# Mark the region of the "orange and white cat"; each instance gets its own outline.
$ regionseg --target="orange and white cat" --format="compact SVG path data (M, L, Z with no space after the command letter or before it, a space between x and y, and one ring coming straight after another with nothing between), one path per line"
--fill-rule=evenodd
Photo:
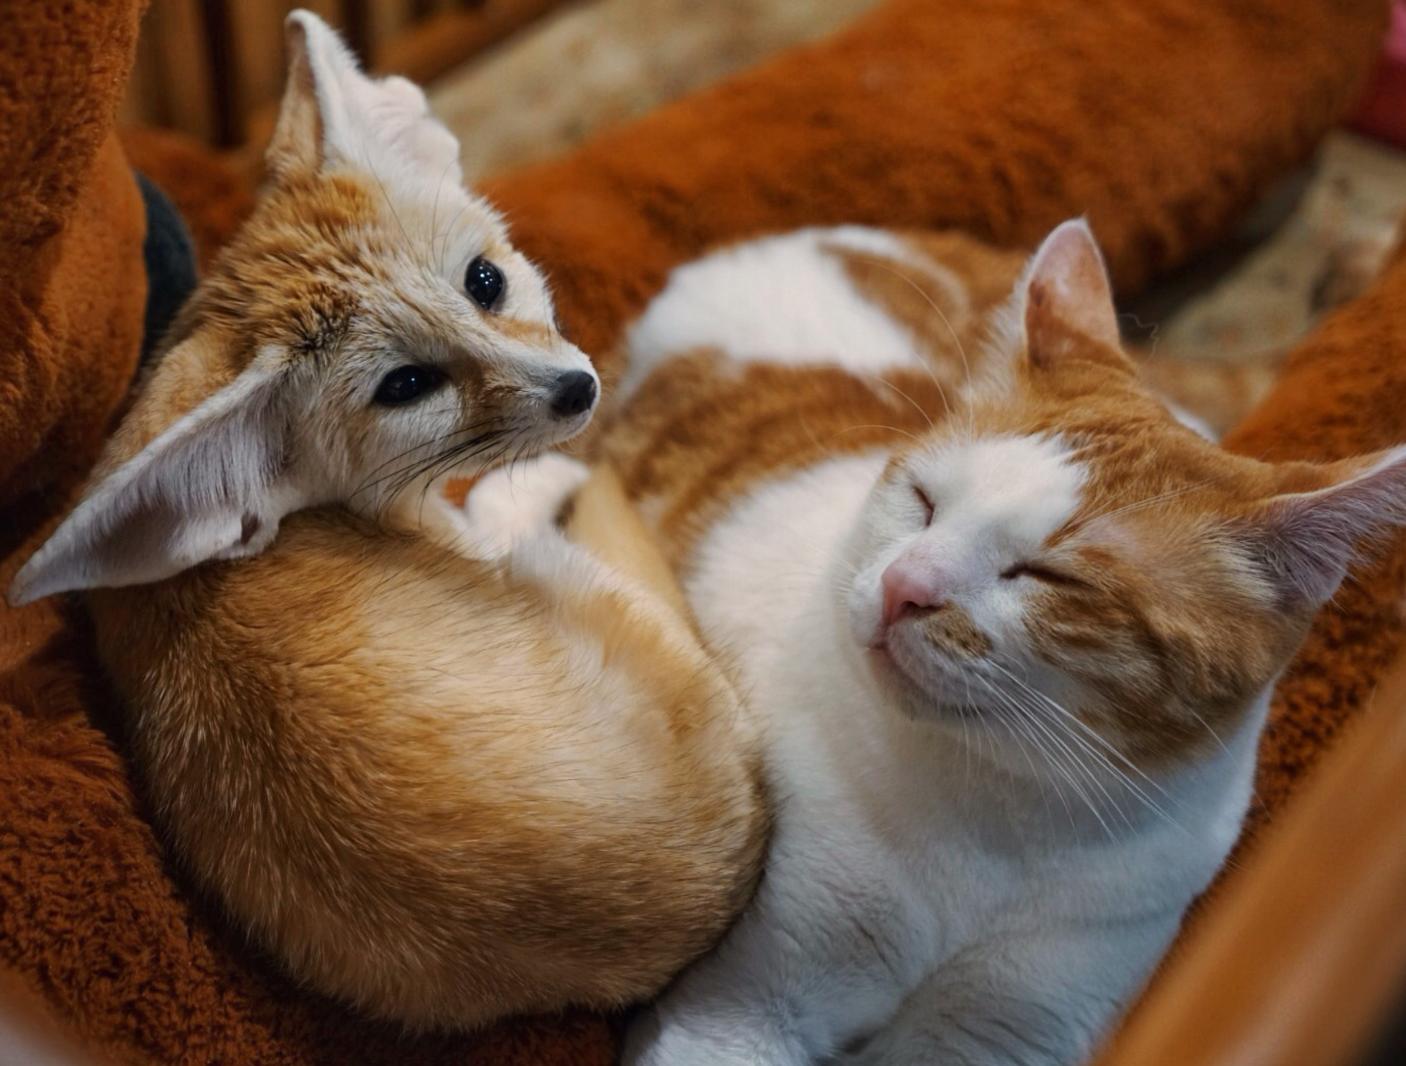
M159 823L192 877L303 984L411 1026L472 1026L511 1012L621 1004L650 994L718 937L745 900L757 873L766 821L744 715L729 683L668 603L560 536L551 519L584 470L564 457L486 475L464 515L431 490L439 474L483 471L575 436L592 417L598 382L588 359L557 333L543 277L513 249L498 215L460 186L459 147L409 81L367 79L325 24L303 12L289 17L290 79L268 160L270 179L253 216L200 287L76 508L15 578L11 602L86 589L103 663L128 705L131 746Z
M991 292L957 283L953 256L997 256L957 237L940 246L858 228L807 231L726 249L678 271L631 333L627 405L606 447L678 571L708 646L732 664L762 730L775 827L759 892L717 949L692 967L632 1029L625 1061L640 1066L845 1063L878 1066L1080 1063L1150 972L1236 839L1251 793L1256 748L1272 688L1320 606L1336 592L1359 541L1406 521L1406 448L1328 465L1263 463L1228 453L1175 420L1122 352L1105 268L1088 228L1076 221L1053 232L994 312L994 341L967 378ZM999 277L1001 261L988 259L979 274Z

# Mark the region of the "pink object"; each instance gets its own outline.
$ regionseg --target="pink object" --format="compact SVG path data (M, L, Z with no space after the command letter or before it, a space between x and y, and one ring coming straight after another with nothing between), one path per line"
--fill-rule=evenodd
M915 565L911 559L900 558L886 568L881 579L884 599L883 620L885 629L895 623L909 607L920 608L935 607L943 601L940 579Z
M1348 125L1361 132L1406 148L1406 0L1395 0L1392 7L1390 27L1381 58L1363 100Z

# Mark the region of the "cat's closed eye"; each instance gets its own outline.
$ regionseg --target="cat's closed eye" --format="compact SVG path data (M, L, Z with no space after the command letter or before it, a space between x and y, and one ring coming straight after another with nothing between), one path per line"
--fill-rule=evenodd
M925 525L930 525L935 515L935 505L930 497L919 484L914 483L913 488L914 494L924 510L925 520Z
M447 380L443 372L435 368L421 365L408 364L396 368L387 373L380 383L374 397L374 403L384 406L399 406L413 402L435 390Z
M501 269L483 256L479 256L470 262L466 272L464 285L466 293L485 311L491 310L499 303L506 285Z
M1024 577L1048 584L1065 585L1077 585L1085 583L1074 575L1032 562L1020 562L1009 567L999 575L1004 580L1016 580Z

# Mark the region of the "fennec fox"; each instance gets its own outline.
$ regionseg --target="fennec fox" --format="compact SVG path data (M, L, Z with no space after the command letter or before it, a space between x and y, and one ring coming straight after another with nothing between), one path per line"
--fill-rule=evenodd
M11 602L86 589L104 664L128 705L134 757L164 832L190 874L303 983L410 1026L473 1026L511 1012L621 1003L649 995L718 937L751 890L763 841L764 815L744 718L728 683L666 603L545 527L511 544L441 501L430 484L447 471L490 472L482 491L550 514L579 476L567 459L508 474L500 466L571 438L589 422L599 390L589 359L557 333L544 279L515 251L491 207L462 190L456 139L428 114L423 93L403 78L367 79L333 32L311 13L289 16L289 81L268 159L269 183L251 219L193 298L76 508L15 579Z

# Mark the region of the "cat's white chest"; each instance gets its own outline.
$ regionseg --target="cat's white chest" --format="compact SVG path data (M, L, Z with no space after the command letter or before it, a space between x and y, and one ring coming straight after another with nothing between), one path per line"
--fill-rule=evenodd
M884 464L884 455L837 458L755 489L702 542L685 588L708 643L729 661L764 733L778 819L767 876L796 878L798 895L820 887L819 895L798 906L808 924L862 917L855 952L868 952L870 939L892 942L888 964L898 982L914 979L953 951L1001 926L1035 926L1078 911L1092 899L1123 896L1122 881L1109 870L1123 866L1100 847L1053 846L1061 808L1033 800L1017 788L997 793L950 733L902 718L870 680L837 608L849 534Z
M887 457L862 456L834 459L757 489L706 536L685 586L707 641L730 661L767 738L769 774L780 791L771 869L820 870L854 906L866 911L869 927L890 927L904 942L903 966L925 967L957 931L937 919L948 897L966 898L965 914L978 915L980 898L998 906L1012 872L1003 860L970 845L967 826L941 819L949 786L929 756L941 739L898 718L848 658L850 637L842 631L834 587L849 533ZM854 888L863 885L864 901L854 900Z
M828 675L823 662L808 670L804 657L781 653L809 639L822 643L828 635L821 615L829 609L834 561L887 457L877 454L833 459L757 488L711 529L698 548L696 564L685 583L688 598L711 645L730 654L752 693L755 704L770 716L771 701L760 699L763 693L788 705L796 700L797 687L807 691L817 670Z

